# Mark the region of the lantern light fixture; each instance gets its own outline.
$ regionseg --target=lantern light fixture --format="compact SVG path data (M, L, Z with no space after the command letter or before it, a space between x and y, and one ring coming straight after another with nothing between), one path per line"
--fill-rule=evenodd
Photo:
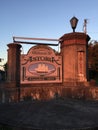
M71 18L70 23L73 30L74 33L78 22L78 20L75 16Z

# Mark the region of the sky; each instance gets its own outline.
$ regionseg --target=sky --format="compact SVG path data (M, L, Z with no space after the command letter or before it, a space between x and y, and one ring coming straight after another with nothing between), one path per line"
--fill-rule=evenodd
M4 59L0 64L1 65L5 64L7 61L7 51L8 49L7 44L12 43L13 41L13 36L39 38L51 38L58 39L64 34L72 32L72 30L70 24L70 19L74 16L78 18L78 24L76 30L76 32L83 32L83 27L84 19L87 19L87 33L91 38L91 40L98 40L98 0L0 0L0 58ZM27 50L32 46L30 45L22 45L23 47L23 52L27 54Z

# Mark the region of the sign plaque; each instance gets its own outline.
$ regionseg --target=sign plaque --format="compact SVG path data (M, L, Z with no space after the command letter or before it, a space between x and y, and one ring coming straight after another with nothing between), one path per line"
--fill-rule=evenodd
M51 48L49 46L45 45L39 45L35 46L31 48L30 49L27 54L25 54L21 55L21 83L57 83L62 82L62 57Z

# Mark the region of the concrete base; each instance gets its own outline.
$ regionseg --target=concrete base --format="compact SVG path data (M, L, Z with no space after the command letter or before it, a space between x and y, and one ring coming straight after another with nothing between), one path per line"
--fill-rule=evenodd
M87 86L87 87L82 84L77 86L71 87L73 86L67 86L63 84L48 84L48 87L47 84L31 84L33 85L27 84L21 84L19 89L19 87L14 87L14 86L13 82L11 85L11 83L9 84L5 83L4 85L3 83L1 88L0 86L0 102L10 102L26 100L48 100L56 98L66 98L64 97L73 98L79 99L92 100L98 100L98 88L94 86Z

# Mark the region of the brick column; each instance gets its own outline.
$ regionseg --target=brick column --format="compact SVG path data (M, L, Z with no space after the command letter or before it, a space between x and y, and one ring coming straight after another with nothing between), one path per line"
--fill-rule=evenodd
M63 83L67 84L68 82L71 85L76 85L77 82L83 82L87 81L87 49L89 38L90 40L89 36L83 33L81 33L73 32L75 33L71 33L63 35L60 39L61 39L61 52L63 59Z
M9 43L11 44L6 45L9 47L8 52L8 74L7 78L8 82L13 83L15 83L15 87L18 87L20 83L20 54L21 50L20 52L21 45L19 44Z

